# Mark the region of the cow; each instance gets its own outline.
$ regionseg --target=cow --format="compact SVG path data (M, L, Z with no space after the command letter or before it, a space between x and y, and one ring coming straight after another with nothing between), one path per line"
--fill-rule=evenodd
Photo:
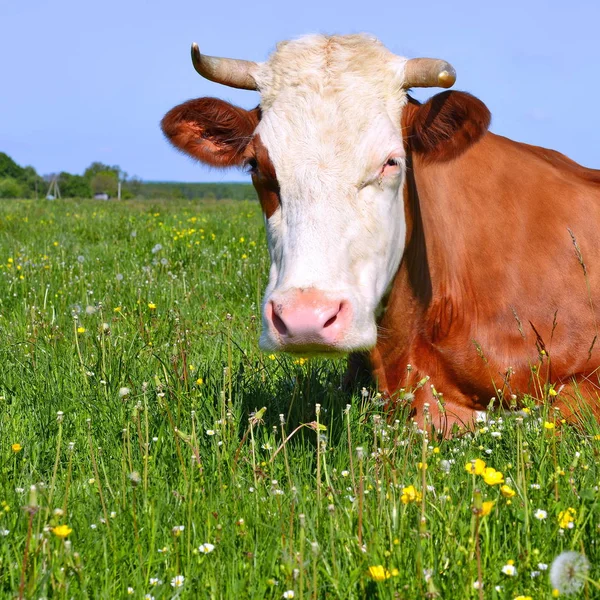
M271 264L262 310L261 347L268 352L283 351L305 355L351 354L351 366L365 357L380 390L390 401L409 397L414 418L447 433L471 425L478 412L486 410L492 398L509 404L527 393L538 399L549 397L566 418L576 419L578 402L585 397L585 407L600 417L597 398L600 343L596 343L600 318L600 171L584 168L558 152L514 141L490 132L490 112L483 102L466 92L445 90L421 104L409 95L410 87L452 87L456 76L453 67L443 60L399 58L373 37L312 35L279 44L265 63L205 56L192 45L193 64L202 77L231 87L260 91L260 105L249 111L215 98L193 99L170 110L162 121L162 131L175 148L214 168L245 167L250 173L264 214Z

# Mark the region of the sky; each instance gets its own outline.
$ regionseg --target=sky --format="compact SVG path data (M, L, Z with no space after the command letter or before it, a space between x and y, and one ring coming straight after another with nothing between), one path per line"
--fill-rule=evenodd
M41 174L63 171L81 174L93 160L119 166L130 175L153 181L245 181L243 172L210 170L175 151L163 138L158 123L171 107L193 97L218 96L249 109L259 103L257 92L235 90L204 80L193 70L188 50L194 40L206 54L264 61L278 42L309 33L372 33L394 52L407 57L428 56L447 60L457 69L456 89L468 91L482 99L492 111L492 131L514 139L559 150L583 165L600 168L600 81L598 33L600 2L579 0L435 1L304 0L300 2L255 0L206 1L202 0L104 0L98 3L87 0L0 0L0 148L22 165L31 165ZM422 101L439 90L421 90L416 95Z

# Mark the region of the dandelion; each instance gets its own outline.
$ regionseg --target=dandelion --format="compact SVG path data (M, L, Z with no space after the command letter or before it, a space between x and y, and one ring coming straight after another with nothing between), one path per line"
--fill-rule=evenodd
M568 551L562 553L555 558L551 565L549 574L551 585L561 593L567 595L576 593L582 588L584 583L587 578L590 567L588 559L583 555L574 551Z
M184 585L185 577L182 575L177 575L171 579L171 586L174 588L179 588L183 586Z
M200 545L198 549L202 554L206 554L210 553L214 551L215 547L213 544L209 543L204 543Z
M488 467L484 469L482 475L484 480L487 484L492 486L504 483L503 475L500 471L496 471L494 468Z
M71 528L67 525L61 525L54 527L52 530L55 535L60 538L65 538L72 532L72 528Z
M516 492L509 486L505 484L504 484L500 487L500 491L503 496L507 498L511 498L515 496Z
M158 253L164 247L159 243L158 243L152 248L151 252L154 254Z
M21 452L22 448L21 444L17 443L15 443L11 445L11 450L15 453Z
M381 565L374 566L370 566L368 569L368 573L372 580L379 582L384 581L391 577L391 573Z
M404 504L408 504L412 502L419 502L421 499L421 495L419 491L412 485L409 486L402 489L401 502Z
M543 520L547 518L547 511L538 508L534 513L534 517L539 520Z
M120 398L124 398L128 396L130 393L130 388L126 387L121 387L118 393Z
M153 302L149 302L148 305L147 305L150 310L155 310L157 307L158 306L154 303Z
M559 513L558 518L559 525L562 529L566 528L570 528L570 529L574 527L574 522L576 515L576 511L574 508L570 507L565 510Z
M514 561L510 560L502 567L502 573L503 573L508 576L516 576L517 572L517 571L514 565Z
M465 470L469 473L477 475L482 475L486 467L486 463L480 459L475 459L465 464Z

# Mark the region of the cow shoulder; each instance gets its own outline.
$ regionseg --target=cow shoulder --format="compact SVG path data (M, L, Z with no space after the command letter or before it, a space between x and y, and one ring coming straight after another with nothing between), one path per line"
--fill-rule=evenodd
M215 98L200 98L185 102L172 109L166 114L161 123L162 130L169 141L178 149L203 163L217 167L241 166L246 160L244 153L260 118L259 108L249 111Z
M402 126L406 141L411 151L419 155L423 161L432 163L448 161L459 156L482 137L487 132L491 118L491 114L483 102L466 92L448 91L435 95L422 105L411 97L403 112Z

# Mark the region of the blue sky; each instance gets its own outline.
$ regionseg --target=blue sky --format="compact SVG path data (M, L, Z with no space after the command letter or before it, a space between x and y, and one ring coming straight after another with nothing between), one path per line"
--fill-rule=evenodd
M0 90L0 148L22 165L31 164L42 174L64 170L79 174L94 160L120 165L127 172L147 180L198 181L245 180L239 171L224 172L207 169L174 151L163 139L158 124L166 110L187 99L215 95L249 108L259 103L256 92L232 90L204 80L194 72L188 53L193 40L208 54L263 61L278 41L308 33L373 33L393 51L409 57L428 56L443 58L455 65L458 76L455 88L469 91L482 99L493 112L492 131L519 140L556 149L585 165L600 168L600 82L598 32L600 3L589 1L566 2L529 0L494 2L437 1L383 2L343 0L305 0L301 2L253 0L206 1L108 0L93 3L85 0L0 0L0 54L3 63ZM417 95L422 99L433 93L427 90Z

